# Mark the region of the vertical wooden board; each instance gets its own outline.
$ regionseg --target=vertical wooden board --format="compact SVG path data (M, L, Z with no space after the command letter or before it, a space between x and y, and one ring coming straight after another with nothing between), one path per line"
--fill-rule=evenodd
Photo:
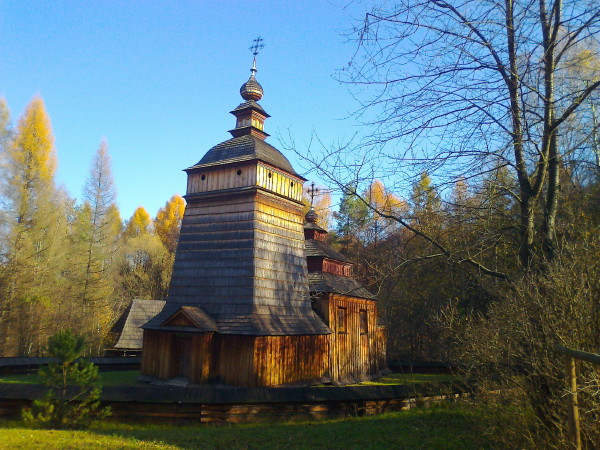
M268 361L267 368L268 366L269 379L268 381L270 386L275 384L275 379L273 371L274 359L274 354L275 348L273 339L272 335L268 337L269 342Z
M273 385L280 385L279 376L279 368L280 364L279 363L281 359L281 342L279 336L272 336L274 350L273 355L272 361L273 381Z
M264 169L261 165L257 165L256 170L256 184L261 187L264 187Z
M270 385L270 369L269 365L270 343L270 337L265 336L261 338L264 340L264 352L261 358L262 363L263 367L263 381L264 385Z
M245 366L246 376L248 379L250 385L257 386L257 379L254 372L254 349L256 337L252 336L246 339L245 353Z
M258 385L264 385L264 366L261 360L265 350L264 345L264 337L260 336L255 338L254 357L254 371L256 380Z
M259 354L259 348L261 344L260 338L259 337L255 337L252 352L252 366L253 376L255 380L256 380L258 385L260 385L260 381L259 366L257 363L257 359Z

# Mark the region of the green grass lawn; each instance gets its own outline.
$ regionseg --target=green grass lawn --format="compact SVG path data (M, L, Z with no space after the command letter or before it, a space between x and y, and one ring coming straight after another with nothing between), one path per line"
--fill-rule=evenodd
M217 426L211 425L183 426L115 423L108 421L96 425L88 431L40 430L25 428L18 422L0 420L0 448L14 449L21 448L134 448L189 449L197 448L236 449L320 448L335 449L339 448L364 449L408 448L461 449L495 448L494 444L482 431L493 416L490 410L461 403L436 406L428 409L416 409L366 417L319 421L228 425Z
M360 383L357 385L387 385L410 384L428 382L426 383L447 382L461 379L459 377L449 374L429 374L407 373L390 373L392 374L385 375L379 379Z

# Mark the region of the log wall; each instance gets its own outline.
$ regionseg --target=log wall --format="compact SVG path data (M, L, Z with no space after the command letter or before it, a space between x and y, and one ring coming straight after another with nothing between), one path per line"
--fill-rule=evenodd
M108 386L103 389L101 399L103 406L111 406L112 420L151 421L155 420L163 424L167 420L202 422L234 422L277 421L295 419L311 419L374 414L431 405L442 400L450 400L469 396L472 391L468 386L454 383L440 383L436 385L428 384L417 384L409 386L380 386L295 388L259 389L246 388L222 389L175 388L171 387L138 385L134 386ZM43 396L48 387L36 385L0 385L0 417L18 418L23 407L30 406L32 400ZM499 389L488 394L501 394Z

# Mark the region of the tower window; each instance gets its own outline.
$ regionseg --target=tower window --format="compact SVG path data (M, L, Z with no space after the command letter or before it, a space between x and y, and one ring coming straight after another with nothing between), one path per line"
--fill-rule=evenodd
M203 174L202 176L201 174L201 180L205 180L206 178L207 177Z
M267 174L268 178L272 178L272 173L270 172L268 172L268 176Z
M237 173L238 176L242 174L242 171L240 170L238 170Z
M290 186L293 188L294 187L294 183L292 182L290 182Z

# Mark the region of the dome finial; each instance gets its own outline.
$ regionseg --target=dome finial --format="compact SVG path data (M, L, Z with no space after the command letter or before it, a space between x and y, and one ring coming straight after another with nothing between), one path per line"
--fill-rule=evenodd
M253 45L249 49L254 55L252 68L251 69L251 75L248 81L241 86L240 90L240 94L244 100L250 101L251 100L257 101L261 99L263 95L263 91L262 87L258 82L255 77L257 71L256 66L256 57L258 54L264 47L263 39L260 36L253 40Z
M314 203L314 199L315 195L319 192L319 189L315 187L315 183L312 182L310 187L307 191L310 196L310 207L308 212L305 217L306 222L311 223L316 223L319 219L318 215L315 210L313 205Z
M305 220L307 223L311 223L316 224L319 219L319 217L315 210L313 206L311 205L309 210L305 216Z

